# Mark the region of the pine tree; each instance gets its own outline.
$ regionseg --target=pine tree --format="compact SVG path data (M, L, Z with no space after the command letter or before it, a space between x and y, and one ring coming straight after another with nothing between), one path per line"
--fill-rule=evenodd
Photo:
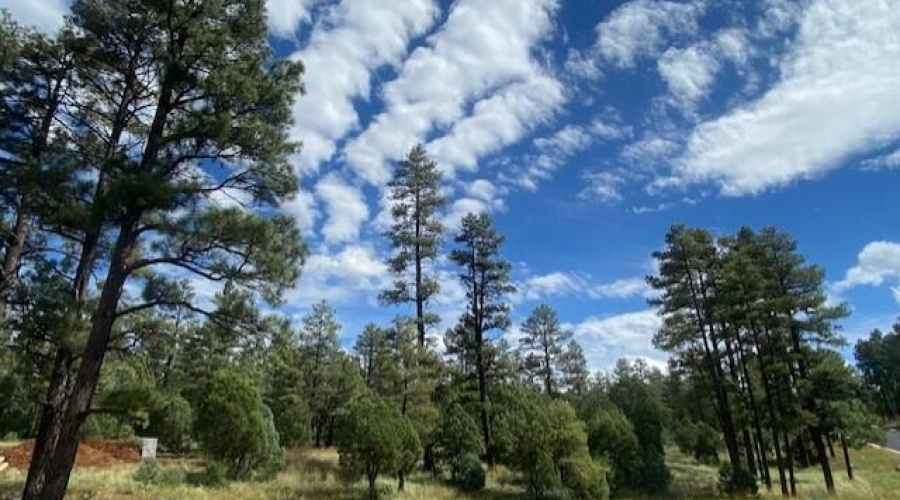
M590 373L587 367L587 362L581 345L573 339L571 339L560 357L560 368L562 385L570 396L577 398L582 396L586 393L590 377Z
M394 171L394 177L389 183L393 224L386 234L394 251L387 263L395 278L392 288L380 294L380 299L387 304L398 304L413 303L415 307L415 318L419 345L424 346L427 327L438 322L437 315L426 313L427 302L439 291L438 283L428 266L436 258L441 242L443 228L437 218L438 213L445 203L445 199L440 189L440 175L436 163L429 159L422 145L416 145Z
M325 300L314 304L310 313L302 318L301 335L300 341L304 359L305 372L304 379L305 396L310 406L315 445L320 447L325 439L330 418L327 399L324 394L331 389L326 386L333 365L337 360L339 350L338 333L341 327L337 320L335 311Z
M494 228L492 218L487 214L468 214L463 218L461 228L455 238L458 247L451 252L451 259L461 267L460 280L467 292L467 311L461 320L462 338L460 344L470 352L466 357L472 361L477 381L482 431L488 464L493 465L488 379L491 341L490 334L495 329L506 329L509 325L509 306L503 301L505 296L516 291L509 278L511 265L499 256L504 237Z
M871 332L868 338L857 341L854 351L857 367L860 371L867 385L874 390L879 408L882 415L887 418L892 418L900 412L898 405L900 401L900 322L896 322L893 327L892 331L885 333L877 329Z
M0 194L5 204L0 214L11 221L0 242L3 257L0 269L0 319L4 317L6 304L18 278L22 259L33 236L33 227L39 216L51 217L55 200L51 197L57 190L57 185L72 182L70 162L66 160L64 136L59 125L64 107L71 93L75 62L73 36L68 26L53 39L18 26L3 12L0 19L0 49L4 62L0 68L0 79L3 83L0 93L0 150L4 153L0 159Z
M835 321L847 315L846 305L840 304L835 306L829 305L824 290L824 271L815 265L807 265L803 256L796 251L797 243L786 234L774 228L765 228L759 234L763 267L767 270L766 281L777 323L775 327L783 330L790 356L787 360L787 369L795 384L809 379L811 358L814 349L840 345L844 342L837 333ZM835 489L830 463L826 451L825 434L816 422L807 427L829 493L834 493ZM819 410L813 398L803 398L800 402L805 412L815 413Z
M538 305L521 326L523 337L519 339L520 349L528 356L532 356L538 361L534 371L542 383L544 392L549 396L553 396L559 392L558 384L561 374L561 365L563 360L565 344L572 336L572 332L562 329L555 311L547 304Z
M266 351L266 378L268 382L265 395L266 404L272 410L282 446L293 447L307 443L311 435L309 406L303 394L303 353L300 347L299 335L285 319L269 319L268 329L272 331L270 345Z
M393 368L387 332L373 323L369 323L364 327L363 331L357 338L354 344L354 350L360 358L362 376L367 386L376 393L385 394L389 388L390 372Z
M73 245L78 245L69 318L84 322L84 348L72 353L59 348L50 387L23 499L59 500L64 494L76 452L78 431L87 414L117 320L147 309L181 306L202 309L174 287L159 286L160 278L139 298L122 300L125 284L131 279L145 280L167 267L253 290L272 303L298 278L305 251L290 217L258 214L256 209L274 206L296 189L296 179L286 159L297 148L285 138L293 96L301 90L299 63L273 61L267 41L264 8L260 0L215 0L199 3L80 0L72 5L72 21L82 53L75 59L80 90L72 94L77 101L70 105L75 149L86 181L92 185L75 205L85 210L60 228L71 230ZM248 209L219 207L209 198L225 191L249 195ZM87 301L93 274L98 274L97 297ZM83 312L88 303L93 309L89 316ZM59 324L59 331L72 329Z
M660 307L665 316L664 326L654 338L654 345L677 355L682 361L699 360L711 387L716 406L719 426L723 433L732 469L735 476L741 476L744 470L740 453L733 409L726 386L725 371L722 365L723 355L723 333L714 312L712 301L714 297L714 274L718 272L718 255L712 238L706 231L679 226L673 226L666 235L666 248L653 254L659 265L659 276L649 277L649 284L662 293L661 297L650 302Z

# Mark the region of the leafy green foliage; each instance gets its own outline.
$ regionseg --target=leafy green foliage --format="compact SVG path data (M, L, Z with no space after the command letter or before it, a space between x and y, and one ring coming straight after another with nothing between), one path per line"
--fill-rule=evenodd
M471 415L458 403L453 403L442 412L441 422L436 432L437 453L441 459L451 461L463 455L473 455L478 456L484 452L484 445L478 423L475 418Z
M897 415L900 410L898 403L900 399L900 321L893 326L892 331L885 333L875 329L867 338L857 341L854 350L857 365L866 383L875 391L875 404L882 415L889 418Z
M380 474L393 474L407 467L411 456L420 454L420 447L409 422L391 405L376 395L368 393L356 398L349 406L346 413L341 420L338 447L341 468L345 477L351 479L366 478L369 486L369 496L374 499L379 495L375 482Z
M150 411L149 424L145 431L148 435L157 437L161 448L166 451L178 453L186 451L190 449L193 426L193 410L187 400L177 394L167 394L159 397Z
M584 424L576 417L574 409L564 401L551 399L545 395L538 395L524 388L511 387L496 415L495 429L497 446L501 462L525 474L526 492L530 498L540 499L566 486L563 482L563 465L574 459L590 461ZM575 476L580 476L581 471L577 474L573 473L570 479L580 489L587 491L592 489L580 482L588 473L576 481Z
M682 452L691 456L703 463L714 463L718 462L718 455L720 447L720 438L717 431L704 422L694 422L684 419L678 421L672 426L671 431L672 438Z
M719 469L719 487L722 492L729 495L733 495L741 493L748 494L754 497L758 492L758 481L756 476L746 471L735 474L729 463L723 463Z
M572 336L572 332L562 328L556 313L548 304L539 304L521 326L522 336L519 341L519 348L526 358L534 361L526 366L531 367L530 371L538 380L546 394L551 395L559 391L561 372L566 343Z
M199 438L204 450L213 458L227 463L230 477L239 478L249 477L256 471L268 472L279 464L281 452L271 413L264 405L258 389L246 375L234 370L221 370L214 374L206 392L206 397L198 412L197 425Z
M385 304L395 304L413 303L416 309L415 316L418 344L424 347L426 327L437 323L439 319L436 315L425 311L425 305L439 290L439 283L429 270L429 263L435 259L441 243L443 228L438 219L440 209L445 205L446 200L441 190L441 176L435 162L429 159L423 146L419 144L412 148L405 159L396 166L392 180L387 184L390 190L392 225L386 234L394 253L386 262L395 278L391 288L381 293L378 298Z
M450 462L451 482L464 491L476 491L484 488L486 481L486 475L485 470L480 460L476 454L472 453L463 453L452 458Z
M145 459L134 473L133 478L137 483L171 486L175 486L185 483L187 476L187 472L181 467L161 467L155 459Z
M610 465L610 482L614 490L639 484L640 450L638 441L631 423L622 411L615 407L598 411L588 425L588 444L591 455L597 459L601 459Z
M647 381L643 379L640 366L621 362L617 365L615 382L611 385L609 395L612 402L620 408L631 424L638 442L638 460L636 475L629 479L628 486L637 490L653 493L663 492L667 488L670 478L665 462L663 443L663 430L665 419L665 409L658 394Z
M610 490L607 480L607 470L587 455L563 460L560 467L561 479L563 485L568 491L574 500L607 500L610 494Z

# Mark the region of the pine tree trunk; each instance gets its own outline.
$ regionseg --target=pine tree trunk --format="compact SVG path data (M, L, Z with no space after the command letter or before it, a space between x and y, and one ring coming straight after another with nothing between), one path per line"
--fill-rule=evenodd
M372 472L367 472L368 488L368 495L370 500L376 500L378 497L376 482L377 478L377 472Z
M757 326L755 322L751 321L751 331L753 335L753 340L757 353L757 360L763 385L764 394L771 424L771 430L776 458L782 495L787 497L789 493L787 482L785 475L785 464L779 439L778 430L781 424L778 412L776 411L775 400L771 380L769 379L765 354ZM785 447L790 445L785 441Z
M799 435L796 440L795 445L799 452L799 457L798 457L801 468L806 468L810 466L811 462L809 455L807 446L804 440L802 435Z
M487 393L487 387L485 371L483 364L481 348L479 348L477 357L478 373L479 398L481 414L481 422L486 455L485 456L487 464L490 466L494 465L488 408Z
M116 315L119 298L128 275L126 267L137 237L136 227L141 213L130 212L125 216L113 251L109 269L96 309L92 317L90 332L77 374L72 385L71 392L67 398L68 403L61 415L58 425L58 437L55 449L36 450L35 455L48 454L47 458L41 466L45 474L32 474L30 466L29 477L23 495L23 500L62 500L73 468L78 445L78 432L87 415L99 378ZM45 446L52 444L52 440L45 440Z
M826 451L822 436L822 430L816 425L811 425L809 428L810 435L820 463L827 490L830 494L834 494L835 487L830 464ZM804 380L809 378L809 370L805 359L802 355L803 351L801 346L800 333L796 326L791 326L791 338L795 353L799 356L797 361L801 376ZM804 404L813 414L817 414L815 401L807 399Z
M756 468L756 459L754 450L754 446L750 432L746 427L742 431L742 435L748 467L748 472L755 476L758 476Z
M825 437L829 454L832 459L836 458L834 449L831 436L830 433L825 433Z
M714 324L714 320L707 318L704 314L705 309L701 304L701 297L705 305L708 301L705 286L701 279L696 285L691 278L688 283L693 308L697 319L704 349L704 360L709 373L713 392L717 403L717 413L732 468L735 475L739 475L743 470L741 462L736 430L733 419L727 393L723 386L724 374L719 360L721 356L717 344ZM688 270L692 268L685 258L683 263Z
M17 280L18 269L20 261L30 230L28 222L27 207L27 196L23 193L20 200L15 222L6 244L4 258L0 272L0 318L5 317L6 303L6 294Z
M810 432L814 446L818 455L826 485L827 491L831 494L835 494L835 486L830 463L824 441L822 438L822 433L818 426L810 426Z
M429 443L424 446L423 455L423 470L431 472L436 473L436 468L434 452L434 443Z
M786 455L787 455L786 459L789 473L790 493L793 498L797 494L796 487L793 447L791 440L789 438L787 431L783 431L783 439L785 443Z
M424 304L425 300L422 294L423 285L422 270L422 261L418 244L416 246L415 266L416 292L416 319L418 340L419 346L424 347L426 342L426 336L424 310ZM417 224L417 232L418 230L418 222Z
M0 272L0 319L5 316L7 303L5 294L8 290L18 279L18 270L28 237L31 231L31 226L29 222L32 196L27 188L22 191L19 201L15 222L7 242L4 258ZM61 103L64 76L54 75L59 78L54 82L47 96L47 103L36 134L30 143L31 161L38 165L42 162L50 135L51 126ZM72 67L68 66L63 70L66 74Z
M840 437L841 446L843 450L844 459L845 463L846 470L849 480L853 480L854 479L851 459L849 449L847 445L846 440L843 434L841 434Z
M68 348L60 346L57 350L52 371L47 398L43 408L27 477L23 498L36 498L36 494L41 490L51 475L51 459L56 453L62 431L62 419L65 412L70 395L72 355Z
M762 477L765 483L767 490L771 490L772 486L770 473L764 437L762 430L757 402L744 353L744 347L738 335L737 340L738 361L740 365L744 380L749 404L751 411L751 416L756 438L759 461L759 467L762 472Z
M779 475L779 479L782 495L786 498L789 494L788 486L785 471L785 461L782 452L780 440L778 435L778 431L773 424L771 431L773 439L773 443L776 456L776 461Z

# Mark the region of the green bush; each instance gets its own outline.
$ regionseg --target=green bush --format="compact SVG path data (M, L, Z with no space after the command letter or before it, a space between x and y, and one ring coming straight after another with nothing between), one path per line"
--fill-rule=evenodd
M735 474L730 463L723 463L719 470L719 486L722 493L730 495L745 495L756 496L758 493L758 482L756 476L743 469L740 474Z
M271 413L263 403L259 391L247 375L234 370L220 370L213 375L207 385L205 397L199 410L197 422L198 436L203 449L210 457L227 465L229 478L247 478L257 476L267 476L281 464L282 453Z
M160 468L157 461L152 459L143 460L133 476L134 481L144 484L150 484L154 483L157 476L158 476Z
M632 425L622 411L617 408L613 407L598 412L589 423L588 445L592 456L597 459L605 459L611 467L609 477L612 488L617 491L622 488L639 482L638 472L640 465L640 447Z
M486 474L481 462L477 455L470 453L465 453L451 460L450 466L452 483L461 489L467 491L476 491L484 488L486 480Z
M214 460L210 460L205 463L204 470L200 477L198 482L202 485L209 487L218 487L223 485L228 482L229 466L222 462Z
M375 394L367 393L357 398L347 406L347 413L342 417L338 444L339 460L342 478L346 480L357 480L364 476L369 486L369 499L375 499L380 495L375 483L379 474L393 474L404 469L409 463L410 449L414 448L420 454L421 448L411 424L396 408Z
M638 444L638 456L636 473L623 483L629 488L654 495L665 493L672 476L666 468L662 435L666 416L666 409L661 400L660 396L642 376L639 371L632 368L627 362L616 366L616 379L609 389L610 400L622 411L632 425Z
M474 417L470 414L458 403L454 403L442 412L440 423L436 429L435 436L438 457L444 460L451 461L458 457L467 454L479 455L484 452L484 448L481 429Z
M504 404L499 404L494 427L496 446L501 462L524 474L526 495L532 499L545 499L557 489L567 487L560 481L565 461L588 455L587 438L583 423L578 419L573 408L565 401L555 400L526 388L507 388L508 393L500 395Z
M574 500L608 500L610 492L605 470L602 466L587 456L567 459L562 462L560 470L562 482Z
M132 477L136 482L144 484L165 485L172 486L182 484L186 481L186 473L184 469L180 467L160 467L157 461L152 459L145 459L141 464Z
M275 423L283 446L290 447L301 446L309 441L312 433L310 427L310 411L307 404L299 394L289 394L277 400L272 408L275 415Z
M193 412L188 401L176 393L159 397L156 403L150 411L149 424L145 431L146 435L158 438L160 446L164 451L179 453L186 451L190 448L193 418Z
M699 422L695 423L687 420L679 420L674 426L672 430L672 438L682 452L693 457L703 463L712 464L718 462L718 454L720 446L720 440L719 433L713 428L704 422Z

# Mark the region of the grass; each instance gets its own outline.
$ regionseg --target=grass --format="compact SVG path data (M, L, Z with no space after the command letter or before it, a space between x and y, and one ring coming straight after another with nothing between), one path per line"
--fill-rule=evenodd
M336 451L327 449L294 450L288 453L285 470L268 482L234 482L218 489L184 484L169 486L140 484L132 479L138 465L122 465L105 469L93 468L75 469L67 499L82 500L357 500L365 498L365 485L361 482L349 486L338 479ZM853 453L855 478L852 482L847 479L840 456L834 463L838 500L885 500L897 498L900 487L900 453L868 447ZM395 493L396 483L390 478L383 478L378 482L383 491L393 491L389 496L392 500L512 500L522 497L515 475L501 466L489 472L486 490L474 493L461 492L450 486L442 479L423 473L414 474L407 482L407 492ZM699 463L673 450L668 450L668 462L674 478L669 498L691 498L711 500L716 498L717 468ZM797 472L798 498L802 500L828 499L817 467ZM25 479L24 471L13 470L0 474L0 500L17 500ZM188 470L198 470L196 461L167 461L162 462L165 467L182 467ZM777 484L772 492L761 492L763 500L781 499ZM777 479L777 471L773 471L773 479Z

